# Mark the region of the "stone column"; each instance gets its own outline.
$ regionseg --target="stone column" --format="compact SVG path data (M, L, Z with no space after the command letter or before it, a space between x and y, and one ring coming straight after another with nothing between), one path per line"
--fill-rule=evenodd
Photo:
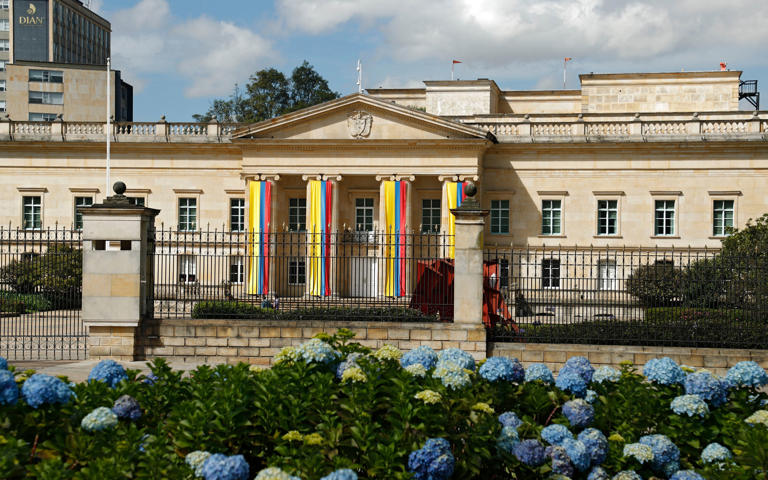
M455 244L454 285L454 324L464 326L468 332L468 339L485 338L482 314L483 308L483 251L484 241L483 237L485 218L489 213L488 209L484 211L475 199L477 189L474 183L469 182L464 186L467 197L460 208L450 210L456 218Z
M107 198L103 203L79 209L83 215L83 257L82 318L89 331L89 358L94 359L112 358L116 360L131 361L141 353L136 351L135 338L143 319L151 317L153 309L149 304L151 290L154 286L154 271L149 249L149 242L154 230L154 222L159 210L132 205L123 194L126 188L124 183L118 181L114 187L115 195Z

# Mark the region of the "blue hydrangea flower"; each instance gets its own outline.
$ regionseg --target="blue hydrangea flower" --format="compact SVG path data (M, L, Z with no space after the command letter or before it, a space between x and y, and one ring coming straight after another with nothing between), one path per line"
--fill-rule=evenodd
M307 363L319 363L328 365L336 362L339 354L327 343L317 338L313 338L297 347L295 353Z
M321 478L320 480L358 480L358 476L353 470L349 469L339 469Z
M577 399L566 402L563 406L563 413L574 428L584 428L590 425L594 420L594 409L592 406L582 399Z
M524 423L520 420L516 413L509 411L503 413L499 415L498 420L503 426L507 426L512 427L515 429L520 428L518 427Z
M624 445L622 455L625 457L629 457L633 458L642 464L649 463L654 460L653 449L648 445L637 443L629 443Z
M515 446L519 443L519 437L516 428L509 426L503 426L501 432L496 441L497 448L509 454L513 454Z
M704 463L717 463L726 462L734 457L729 449L718 443L711 443L706 446L701 455L701 458Z
M621 471L614 475L611 480L643 480L640 475L633 471L628 471L624 470L626 471Z
M610 476L605 469L599 466L595 466L590 472L586 480L611 480Z
M574 467L565 449L561 446L552 446L546 447L545 452L548 457L552 459L552 469L553 473L566 476L567 477L572 477L574 473Z
M160 379L153 373L148 373L143 381L143 383L147 384L151 386L156 384L155 383Z
M660 359L655 358L648 361L643 368L643 374L651 381L664 385L682 384L685 379L685 374L681 368L669 357L664 357Z
M586 395L587 385L582 376L580 375L572 369L567 370L565 369L561 369L557 377L555 385L561 390L569 392L578 398L582 398Z
M706 403L699 395L682 395L673 399L670 406L674 413L681 415L686 415L690 417L696 416L703 417L709 413L709 409Z
M211 453L206 451L201 451L193 451L186 455L185 459L185 463L193 470L196 477L202 477L202 469L205 462L211 455Z
M694 471L690 470L679 470L673 474L669 479L672 480L705 480L705 478L699 474Z
M471 384L471 378L467 370L463 368L458 364L447 360L440 360L432 373L432 377L440 379L444 386L454 390L463 388Z
M82 419L81 423L81 427L85 430L90 432L106 430L115 427L118 423L118 418L108 407L98 407Z
M136 400L129 395L123 395L116 400L111 410L116 414L118 418L127 420L136 421L141 417L142 413L140 406Z
M544 464L546 460L546 452L545 448L538 440L532 439L526 439L517 444L514 449L514 454L520 462L526 465L535 467Z
M612 367L608 366L599 366L595 371L592 377L592 381L601 384L604 382L616 382L620 380L621 376L621 371Z
M657 473L662 473L670 475L679 469L679 464L680 452L678 448L666 435L655 434L641 437L638 442L651 447L653 452L654 457L651 463L652 469Z
M600 430L593 428L587 428L578 434L578 440L584 444L591 460L591 465L600 465L607 459L609 445L606 437Z
M460 366L460 367L474 372L475 366L475 362L473 357L469 354L458 348L450 348L440 351L438 354L438 363L445 362L450 362Z
M249 466L242 455L227 456L223 454L212 454L204 463L201 471L202 475L205 480L248 480L249 474Z
M7 361L4 357L0 357L0 370L8 370L8 366Z
M519 382L523 380L525 375L524 369L522 365L516 358L510 359L506 357L491 357L481 366L478 372L481 377L491 382L496 382L500 380L514 382Z
M426 370L434 367L437 363L438 357L437 353L430 347L425 345L423 345L405 353L400 360L401 366L404 368L414 364L422 364Z
M589 384L592 380L595 370L587 358L582 356L575 356L568 359L560 372L564 370L576 373L583 378L584 382Z
M254 480L302 480L298 477L292 476L278 468L274 467L270 467L262 470L258 473Z
M22 396L29 405L36 409L44 404L64 404L68 403L73 394L69 386L58 378L43 374L34 374L25 381L21 390Z
M423 447L410 453L408 461L408 470L414 474L414 479L419 480L447 480L453 473L455 464L455 460L451 452L449 443L445 439L439 438L428 439Z
M705 371L701 371L687 375L684 384L686 394L693 395L697 395L715 407L721 406L727 402L727 382L724 381Z
M16 385L13 373L7 370L0 370L0 405L14 405L18 402L19 393L17 385Z
M341 379L344 372L348 367L357 365L356 361L361 357L360 353L355 352L348 355L345 361L340 362L337 368L336 373L336 378Z
M597 400L598 396L597 392L593 391L595 390L588 389L586 392L584 399L589 403L592 404Z
M553 375L551 371L545 364L539 363L535 363L528 366L525 373L525 381L530 382L538 380L550 384L554 383L554 379Z
M560 445L564 439L568 438L573 439L573 435L568 428L560 424L552 424L541 430L541 437L543 440L551 445Z
M88 377L88 381L102 381L108 384L111 388L115 388L119 382L128 378L124 368L119 364L113 360L106 359L99 362L91 371Z
M742 361L730 368L727 373L725 379L733 386L743 386L759 388L768 384L768 373L754 361Z
M571 461L578 471L585 471L589 468L591 459L586 449L585 445L581 442L572 438L565 438L561 445L566 451Z

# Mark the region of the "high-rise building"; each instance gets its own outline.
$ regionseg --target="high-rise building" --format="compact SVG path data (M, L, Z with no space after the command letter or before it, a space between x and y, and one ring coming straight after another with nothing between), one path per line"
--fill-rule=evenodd
M110 55L111 41L111 26L109 22L90 10L80 0L0 0L0 114L4 113L13 120L51 121L58 117L71 121L101 120L106 114L106 78L99 67L105 68ZM132 87L121 80L120 71L110 73L111 112L117 121L132 121Z

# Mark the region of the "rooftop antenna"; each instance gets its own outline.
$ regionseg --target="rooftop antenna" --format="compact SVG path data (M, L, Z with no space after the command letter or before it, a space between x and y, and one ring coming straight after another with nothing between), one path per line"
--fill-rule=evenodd
M362 64L360 59L358 59L357 62L357 80L358 94L362 94Z
M567 62L572 60L572 58L570 57L566 57L564 58L563 71L563 87L564 91L566 89L567 73Z

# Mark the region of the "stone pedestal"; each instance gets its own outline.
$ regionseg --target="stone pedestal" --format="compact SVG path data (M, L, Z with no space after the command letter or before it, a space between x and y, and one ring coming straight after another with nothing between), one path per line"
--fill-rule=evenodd
M89 331L88 353L91 359L111 358L117 360L129 361L134 359L135 333L144 318L152 315L152 308L148 301L153 284L153 266L148 249L155 218L159 210L131 205L123 194L126 186L119 181L115 186L116 196L108 197L103 203L79 209L83 215L83 259L82 318Z
M485 218L488 214L489 210L482 210L474 197L476 193L476 188L474 184L468 182L466 189L467 197L459 208L450 210L455 217L454 304L454 324L463 326L473 338L485 337L485 327L483 323L483 253L484 241L483 237ZM480 353L473 354L477 357Z

